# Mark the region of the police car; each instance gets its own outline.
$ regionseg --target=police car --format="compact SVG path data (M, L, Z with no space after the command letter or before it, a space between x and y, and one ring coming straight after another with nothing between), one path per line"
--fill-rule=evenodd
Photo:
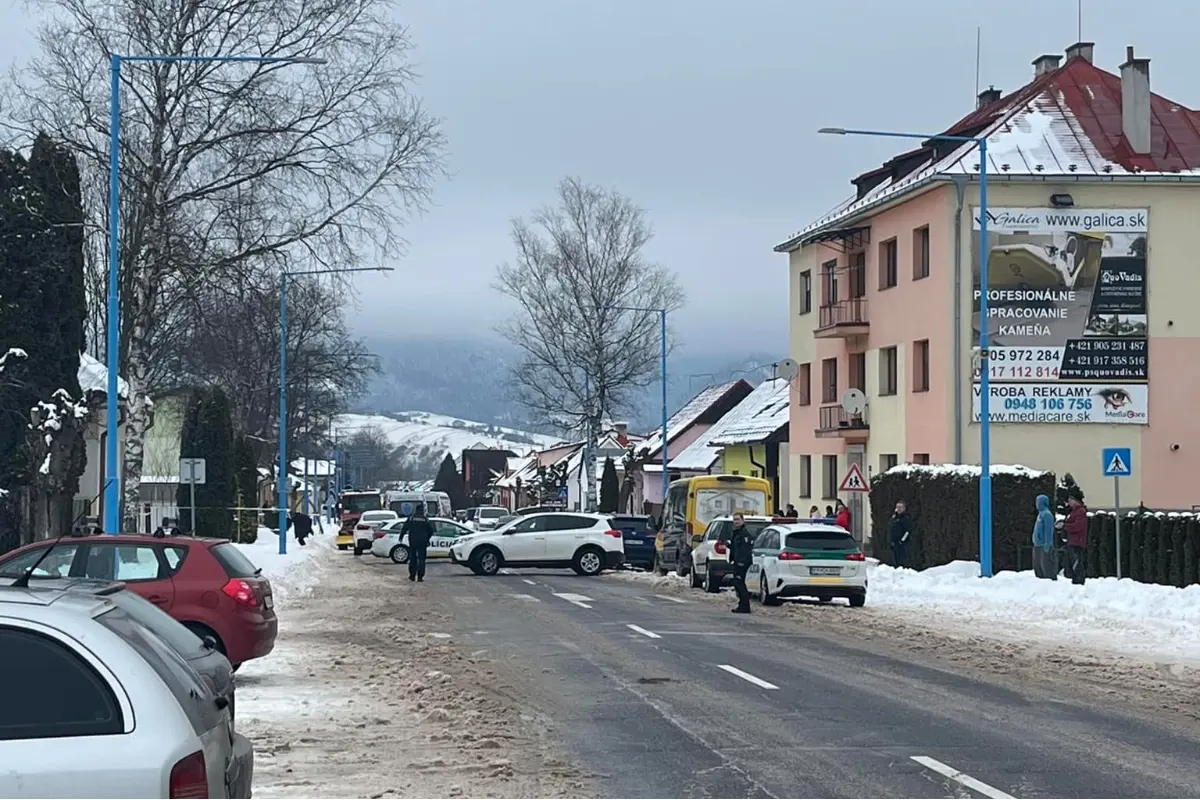
M398 564L407 564L410 555L406 535L402 536L401 531L406 519L397 519L386 524L374 532L374 539L371 546L371 552L375 557L388 558ZM427 549L427 558L449 558L450 550L459 538L475 533L466 527L452 520L437 517L428 519L434 530Z
M826 601L836 598L846 598L853 607L865 605L868 583L865 555L853 536L846 530L836 525L812 522L774 524L764 529L754 541L753 560L746 577L746 586L765 605L776 605L784 598L811 597Z

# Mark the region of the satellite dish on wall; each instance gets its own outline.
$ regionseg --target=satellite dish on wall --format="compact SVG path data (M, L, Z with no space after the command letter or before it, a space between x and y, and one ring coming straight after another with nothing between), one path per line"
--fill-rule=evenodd
M854 388L850 388L843 393L841 399L841 406L848 414L861 415L867 406L867 399L865 395L861 390Z
M776 364L777 376L789 382L797 377L800 371L800 365L794 360L790 358L785 358Z

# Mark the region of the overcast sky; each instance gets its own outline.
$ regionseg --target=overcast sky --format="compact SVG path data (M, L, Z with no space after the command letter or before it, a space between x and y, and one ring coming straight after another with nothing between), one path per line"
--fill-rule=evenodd
M397 5L397 18L409 26L420 76L416 89L433 112L445 119L453 177L438 188L431 211L408 227L409 252L388 276L360 276L355 283L363 300L355 320L376 332L486 334L511 309L490 287L496 265L510 257L509 221L553 199L557 181L566 174L617 188L646 209L657 231L648 255L678 271L689 300L672 324L689 351L782 350L786 345L786 258L771 247L851 193L849 179L908 147L904 142L817 136L820 126L871 127L926 132L943 128L974 107L976 26L982 26L982 83L1008 92L1030 81L1035 56L1062 51L1077 39L1077 0L413 0ZM1115 72L1129 43L1152 62L1153 89L1193 108L1200 104L1193 77L1200 72L1200 57L1186 5L1170 0L1083 0L1083 39L1097 42L1096 63ZM0 34L0 48L17 62L31 51L26 13L12 4Z

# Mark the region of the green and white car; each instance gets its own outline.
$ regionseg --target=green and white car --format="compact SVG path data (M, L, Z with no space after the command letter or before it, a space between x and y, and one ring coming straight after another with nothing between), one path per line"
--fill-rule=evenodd
M836 598L846 598L851 606L858 607L865 605L868 582L865 555L853 536L843 528L830 524L802 522L774 524L764 529L754 541L753 560L746 577L747 586L766 605L777 605L782 598L811 597L826 601Z
M407 536L400 536L405 519L401 518L388 523L375 532L375 538L371 547L372 554L381 558L389 558L397 564L406 564L409 559ZM434 517L429 520L434 530L427 551L427 558L431 559L448 558L451 547L462 537L470 535L475 532L452 520Z

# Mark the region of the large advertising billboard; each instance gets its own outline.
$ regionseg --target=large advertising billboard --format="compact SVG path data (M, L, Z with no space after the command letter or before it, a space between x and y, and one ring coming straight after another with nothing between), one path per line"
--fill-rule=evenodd
M1081 423L1148 424L1147 257L1148 209L989 208L988 213L989 279L988 312L990 396L986 404L981 400L979 343L981 327L980 242L979 209L973 208L973 299L972 329L975 358L973 420L977 423L985 406L993 423Z

